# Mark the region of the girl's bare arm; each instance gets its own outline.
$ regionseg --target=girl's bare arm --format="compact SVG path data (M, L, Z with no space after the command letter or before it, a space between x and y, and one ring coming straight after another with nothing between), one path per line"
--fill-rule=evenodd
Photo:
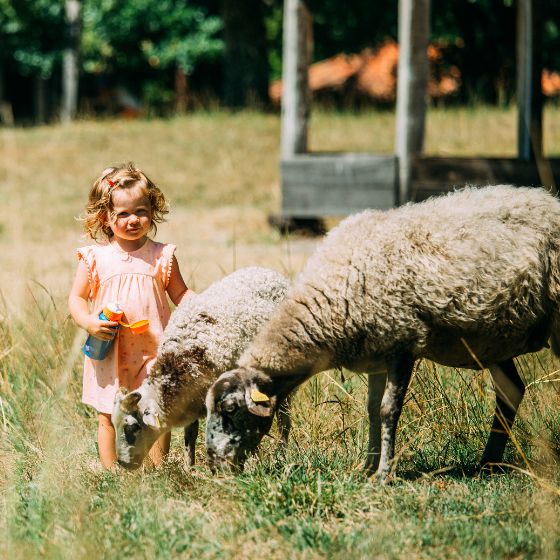
M115 327L118 323L110 321L103 321L97 318L102 309L94 310L94 313L90 313L88 305L88 298L90 290L87 267L83 261L79 261L77 270L73 285L68 300L69 311L72 317L78 326L97 338L104 340L111 340L114 335L114 330L109 327Z
M188 288L181 274L177 259L173 256L171 275L167 287L167 292L170 298L175 305L179 305L183 298L194 293L193 291Z

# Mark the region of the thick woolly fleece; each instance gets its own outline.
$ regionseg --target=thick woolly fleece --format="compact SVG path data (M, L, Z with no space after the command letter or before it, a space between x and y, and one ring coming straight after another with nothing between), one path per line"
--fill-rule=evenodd
M404 352L415 358L425 357L446 365L474 368L485 366L543 347L551 335L554 350L558 351L558 312L560 300L560 201L540 188L518 188L502 185L479 189L471 188L385 212L367 211L349 217L331 231L296 280L286 299L240 359L239 366L258 369L275 377L287 375L309 375L327 368L342 365L354 370L373 371L376 360Z
M247 267L239 270L214 283L203 292L186 298L173 313L161 340L156 360L149 377L145 383L149 383L159 396L159 407L166 425L170 427L185 425L195 420L203 413L205 391L221 373L234 367L240 355L247 347L257 332L284 298L288 288L288 280L276 271L258 267Z

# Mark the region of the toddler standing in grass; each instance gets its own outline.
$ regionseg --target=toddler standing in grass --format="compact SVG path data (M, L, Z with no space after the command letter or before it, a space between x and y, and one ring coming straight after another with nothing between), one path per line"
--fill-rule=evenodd
M164 218L168 211L166 199L160 189L140 170L129 164L106 169L93 184L83 220L87 234L97 243L77 249L78 263L76 275L69 297L69 310L77 325L99 340L110 340L118 323L100 320L98 316L105 305L117 301L124 312L123 322L129 323L149 319L149 330L140 334L133 333L131 329L121 327L106 358L98 362L85 356L82 401L98 410L98 439L99 457L104 468L111 468L116 460L115 433L111 420L114 397L119 386L134 391L148 375L155 359L159 339L169 319L170 311L167 295L176 306L189 292L180 272L174 252L174 245L155 242L147 236ZM149 454L154 464L160 464L169 449L170 434L164 434L153 446Z

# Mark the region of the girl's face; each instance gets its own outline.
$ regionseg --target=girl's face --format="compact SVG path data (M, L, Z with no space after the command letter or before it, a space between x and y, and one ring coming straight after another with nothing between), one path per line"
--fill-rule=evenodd
M152 219L152 215L150 202L141 189L137 187L126 189L115 189L112 194L113 212L107 221L108 225L116 237L131 241L140 239L147 235L150 230Z

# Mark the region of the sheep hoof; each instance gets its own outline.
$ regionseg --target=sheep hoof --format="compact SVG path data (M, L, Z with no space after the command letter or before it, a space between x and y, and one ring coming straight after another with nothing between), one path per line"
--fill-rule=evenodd
M184 463L186 468L189 469L195 466L195 451L194 447L187 447L184 451L183 455Z

